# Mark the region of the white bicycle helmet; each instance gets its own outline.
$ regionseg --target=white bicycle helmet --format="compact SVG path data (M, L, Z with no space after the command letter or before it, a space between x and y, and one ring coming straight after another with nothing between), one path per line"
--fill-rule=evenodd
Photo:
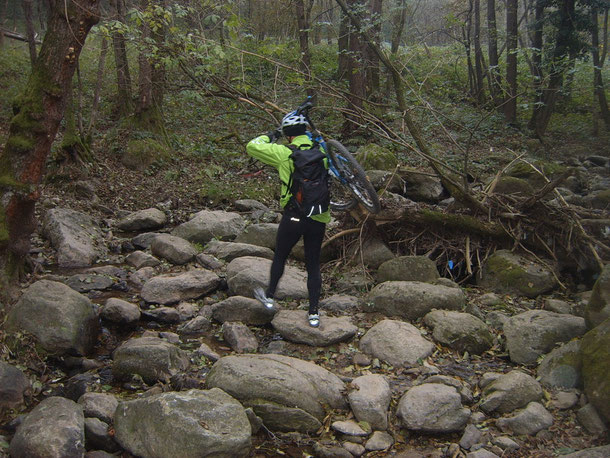
M282 131L287 127L301 125L305 126L308 124L306 118L301 114L297 114L294 110L283 117L281 125Z

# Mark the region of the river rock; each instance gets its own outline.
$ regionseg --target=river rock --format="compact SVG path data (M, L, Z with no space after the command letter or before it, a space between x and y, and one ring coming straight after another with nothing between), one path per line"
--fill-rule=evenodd
M163 227L167 222L167 217L164 212L156 208L151 208L133 212L124 217L117 222L118 229L125 231L142 231L155 230Z
M190 363L187 356L182 350L162 339L155 337L140 337L128 340L119 346L113 353L112 373L115 378L121 380L128 380L135 374L139 375L147 384L153 384L159 381L168 382L172 376L186 369Z
M262 304L257 300L242 296L232 296L214 305L212 313L212 318L217 321L223 323L227 321L238 321L248 325L261 326L270 323L278 309L269 309Z
M85 355L91 352L96 342L100 326L97 307L86 297L76 292L68 286L61 283L47 280L40 280L29 286L15 305L9 310L6 323L6 329L14 331L24 330L34 335L45 350L54 353L75 353L81 355Z
M125 262L130 265L138 269L145 267L154 267L160 264L159 260L153 256L145 252L137 250L131 253L125 258Z
M47 457L75 457L84 456L85 449L84 417L82 407L73 401L66 398L53 396L43 400L23 419L10 443L9 453L11 457L18 458Z
M258 416L262 418L266 427L272 430L314 433L318 430L328 412L325 408L334 409L344 409L348 406L342 394L346 386L339 378L323 368L312 363L295 358L279 355L268 354L264 355L232 355L221 358L213 366L206 379L206 387L219 387L239 400L247 407L251 407Z
M425 315L424 321L428 326L433 328L433 336L436 341L462 353L467 352L474 354L480 354L492 347L494 340L493 336L486 324L478 318L468 313L463 313L454 311L440 310L434 310Z
M268 248L272 250L275 250L276 241L279 224L275 223L258 223L249 225L243 232L236 237L235 242L249 244Z
M43 236L50 240L51 244L57 251L57 262L60 267L72 268L89 266L97 260L106 256L108 251L104 243L104 237L98 225L87 215L73 210L62 208L53 208L48 211L44 217L42 230Z
M320 301L319 308L326 311L336 314L346 314L350 315L360 310L360 303L358 297L347 295L334 295Z
M585 322L583 318L540 310L530 310L511 317L503 327L506 340L506 345L512 361L518 364L530 365L535 364L538 358L552 350L558 344L582 336L586 330Z
M223 324L222 330L224 339L235 352L240 353L252 353L257 351L258 347L258 341L255 335L247 326L240 322L232 322L228 321Z
M585 392L589 400L595 407L606 422L610 422L610 383L609 379L610 345L610 319L606 319L603 323L599 325L587 333L583 338L581 344L582 370L582 375Z
M485 261L478 284L482 287L503 294L517 294L532 298L552 291L557 285L557 280L551 271L545 267L507 250L498 250Z
M232 240L244 230L246 225L245 219L237 213L232 212L203 210L195 214L192 219L176 227L170 234L183 238L193 243L197 243L204 245L213 239L226 240Z
M414 171L405 171L401 172L401 176L405 181L407 183L405 192L405 196L415 201L422 201L432 203L440 202L444 195L444 190L439 178L420 173L422 172L412 170Z
M585 317L588 329L591 329L600 324L607 319L610 318L610 264L607 264L596 281L594 285L590 299L585 308Z
M235 259L228 264L226 269L227 281L230 294L235 295L253 296L252 290L258 286L265 288L269 281L271 261L263 258L246 256ZM307 299L308 297L306 282L307 275L303 270L293 266L287 265L286 267L275 294L275 298L280 299L288 298L295 299Z
M589 434L600 436L607 432L608 430L597 410L593 404L589 403L577 410L577 417L579 422Z
M24 403L24 396L31 392L31 385L29 380L21 370L3 361L0 361L0 410L17 408Z
M365 445L365 451L380 451L389 449L394 443L394 439L392 435L385 431L374 431L370 438L367 441Z
M83 407L85 417L94 417L108 424L112 424L113 422L115 411L118 405L118 402L115 396L109 393L87 392L80 397L77 402Z
M207 244L203 252L228 262L238 257L249 256L259 257L269 259L273 259L274 253L272 249L265 247L251 244L231 242L224 242L214 240Z
M365 353L384 361L396 367L416 365L418 361L427 357L434 351L435 345L424 338L416 327L408 323L392 320L382 320L371 328L367 332L361 339L359 345L360 350Z
M153 255L162 258L175 265L183 265L193 260L197 253L197 250L186 240L180 237L167 234L159 234L153 241L150 248Z
M540 431L548 428L553 425L553 416L545 409L543 405L537 402L530 402L524 410L520 411L514 416L506 418L501 418L496 421L496 425L503 431L519 435L534 435Z
M581 342L578 340L573 340L562 345L554 349L544 357L537 369L537 375L540 381L544 386L563 389L567 389L578 388L582 386L582 379L581 375L582 365L582 359L580 353Z
M439 276L438 271L434 262L425 256L400 256L389 260L380 265L376 275L380 283L387 281L415 281L433 283Z
M134 325L139 321L141 314L139 306L118 298L108 298L101 310L101 317L105 320L116 324L130 326Z
M572 453L564 455L563 454L563 458L607 458L610 454L610 445L604 445L606 446L601 446L587 449Z
M322 314L320 320L320 325L316 328L310 326L308 322L308 312L304 310L281 310L275 316L272 321L272 325L277 332L286 340L297 343L302 343L313 346L326 346L349 340L355 335L358 329L351 321L348 317L332 317Z
M425 383L409 389L401 398L397 408L397 415L408 430L429 433L446 433L462 431L465 427L470 417L470 410L462 406L460 396L456 389L447 385L431 383Z
M154 277L145 282L141 292L141 296L146 302L153 303L168 304L195 299L210 293L217 289L220 284L220 278L214 273L210 271L202 269L193 269L183 273L162 275Z
M84 273L72 275L64 282L71 288L80 293L84 293L92 291L102 291L111 288L115 282L111 277L105 275L89 274Z
M351 390L348 395L350 406L354 414L358 421L368 423L373 430L386 430L388 427L388 409L391 399L391 392L389 384L384 376L375 374L359 376L350 383Z
M483 388L481 395L480 409L487 414L498 413L502 414L511 412L519 408L524 407L531 402L542 400L543 391L541 385L533 377L518 370L513 370L510 372L500 376Z
M115 437L122 447L133 455L151 458L179 457L183 458L198 457L244 457L249 454L251 446L251 430L250 423L242 405L232 397L218 388L207 390L192 389L187 391L163 393L120 403L115 416Z
M97 418L85 418L85 433L86 445L88 449L103 450L109 452L116 452L120 448L114 439L114 432L111 434L109 425Z

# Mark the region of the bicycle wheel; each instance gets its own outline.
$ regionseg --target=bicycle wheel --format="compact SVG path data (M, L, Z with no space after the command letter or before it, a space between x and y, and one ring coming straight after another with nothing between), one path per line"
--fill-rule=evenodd
M361 166L346 148L339 142L335 140L327 140L327 151L334 165L345 182L344 186L348 187L353 195L370 213L375 214L380 211L380 203L376 192Z
M342 183L338 177L331 173L331 197L330 206L333 210L340 211L346 211L350 210L356 206L358 202L349 189Z

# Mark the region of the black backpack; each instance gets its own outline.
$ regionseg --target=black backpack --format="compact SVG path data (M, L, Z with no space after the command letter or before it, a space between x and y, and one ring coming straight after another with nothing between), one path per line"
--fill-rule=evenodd
M293 151L290 157L294 164L294 170L287 185L292 195L290 202L291 206L296 209L303 215L308 217L320 214L325 212L329 209L330 201L330 184L328 172L325 166L324 159L327 157L316 142L310 147L303 145L307 149L301 149L294 145L287 145Z

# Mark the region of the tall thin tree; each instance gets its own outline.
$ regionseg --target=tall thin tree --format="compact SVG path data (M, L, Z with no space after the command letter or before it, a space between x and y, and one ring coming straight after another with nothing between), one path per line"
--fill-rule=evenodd
M504 104L504 112L506 121L511 124L516 124L517 120L517 59L518 27L518 0L507 0L506 5L506 31L507 35L506 42L506 75L507 89L506 100Z
M28 45L31 63L33 66L36 59L37 54L36 43L36 39L34 26L33 11L33 0L23 0L22 7L24 12L24 16L26 29L26 34Z
M594 75L594 93L598 101L599 111L607 129L610 129L610 114L606 97L602 75L602 70L606 54L607 40L608 8L605 9L604 30L606 38L601 56L600 55L599 26L599 11L597 7L592 7L591 12L591 17L592 27L591 31L592 39L592 48L591 46Z
M496 16L496 0L488 0L487 3L488 53L489 67L488 65L489 85L490 93L496 105L499 105L501 80L499 68L498 43L498 34Z

